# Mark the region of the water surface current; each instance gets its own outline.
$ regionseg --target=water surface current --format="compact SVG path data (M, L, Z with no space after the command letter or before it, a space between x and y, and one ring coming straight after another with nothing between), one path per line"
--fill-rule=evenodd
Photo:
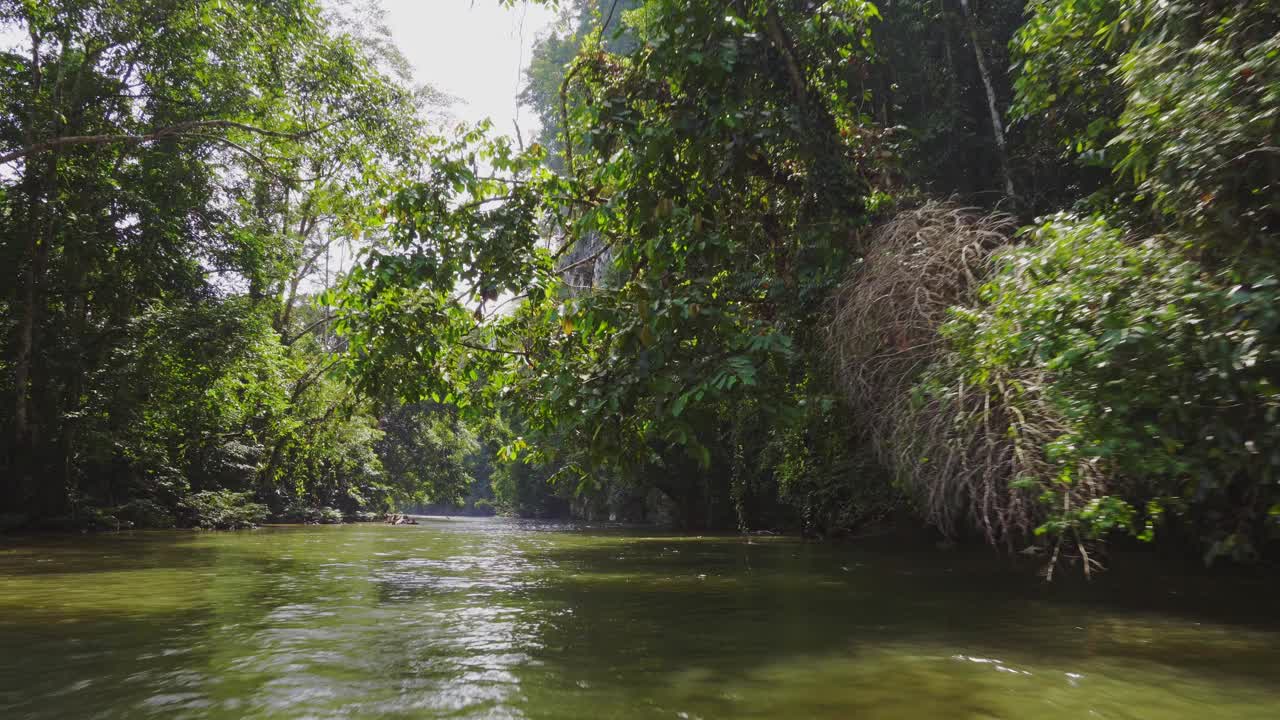
M166 532L7 539L0 544L0 719L131 718L974 718L1267 718L1280 718L1280 633L1218 604L1203 612L1186 586L1151 575L1120 590L1045 585L982 554L877 551L772 538L689 537L500 520L437 519L415 526L274 527L231 533Z

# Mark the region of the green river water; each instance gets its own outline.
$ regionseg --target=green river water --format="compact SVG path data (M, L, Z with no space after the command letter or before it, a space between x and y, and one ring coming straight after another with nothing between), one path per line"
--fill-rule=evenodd
M992 718L1280 718L1280 633L1253 623L1274 611L1263 589L1188 582L1151 573L1117 588L1111 581L1049 585L1003 566L988 553L886 552L769 538L698 538L509 521L453 519L408 526L273 527L234 533L170 532L0 539L0 718ZM1218 595L1244 600L1239 607L1222 605Z

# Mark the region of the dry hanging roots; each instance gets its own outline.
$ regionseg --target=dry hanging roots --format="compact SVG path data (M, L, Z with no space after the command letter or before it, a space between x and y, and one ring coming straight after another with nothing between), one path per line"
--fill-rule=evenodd
M837 378L856 409L883 406L887 397L912 384L920 369L937 358L945 347L937 331L946 320L949 307L969 304L988 267L993 251L1007 245L1016 226L1013 218L1003 215L979 215L974 210L946 202L929 202L915 209L903 211L871 232L867 239L867 253L834 295L829 310L828 345L833 351Z
M948 202L932 202L902 212L867 235L867 253L832 298L827 334L837 379L858 421L857 431L878 457L916 497L932 523L948 536L957 536L968 524L978 528L991 543L1013 544L1029 537L1045 513L1036 492L1010 487L1019 478L1046 480L1055 473L1044 456L1044 446L1063 431L1057 414L1042 400L1045 378L1036 373L990 379L980 387L967 387L961 380L923 399L912 398L912 389L926 369L950 362L945 341L939 334L951 307L973 305L974 295L988 273L994 252L1010 244L1016 224L1011 217L999 214L986 215ZM1093 466L1077 468L1078 480L1066 502L1079 502L1099 494L1100 476Z

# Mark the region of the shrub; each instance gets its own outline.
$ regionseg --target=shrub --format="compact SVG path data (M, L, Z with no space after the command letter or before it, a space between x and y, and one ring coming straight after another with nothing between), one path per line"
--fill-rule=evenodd
M1134 240L1102 219L1058 215L1039 227L1028 246L1006 253L974 306L957 310L943 332L953 351L919 387L930 399L966 391L1008 396L1012 410L1040 404L1055 421L1052 437L1036 438L1044 466L1013 484L1039 491L1049 513L1036 532L1084 545L1117 529L1150 539L1162 515L1173 515L1202 538L1208 562L1223 555L1246 560L1275 532L1280 503L1280 293L1275 277L1241 277L1244 271L1212 271L1185 256L1167 237ZM1020 416L1005 419L1010 437L1018 437L1025 425Z
M142 499L135 499L115 509L113 514L119 520L121 524L129 527L159 529L165 529L174 527L178 521L171 510L153 501Z
M310 524L340 524L345 520L342 512L328 506L319 507L295 501L284 510L280 517L287 522Z
M197 492L182 501L187 525L208 529L234 529L251 528L264 521L268 515L268 507L253 501L253 492L235 492L227 490Z

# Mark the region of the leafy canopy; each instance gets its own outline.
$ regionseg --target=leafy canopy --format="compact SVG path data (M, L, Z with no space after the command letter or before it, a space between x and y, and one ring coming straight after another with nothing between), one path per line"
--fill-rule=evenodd
M561 86L563 175L545 168L540 145L521 153L504 140L486 140L483 127L432 147L426 179L401 187L388 207L390 242L371 250L352 274L339 302L356 372L366 388L411 399L425 397L519 407L528 435L508 449L530 448L580 469L644 464L662 447L684 447L704 465L710 460L705 440L719 403L759 395L763 412L783 415L791 403L777 389L795 381L806 360L799 351L824 292L838 279L852 233L876 201L871 163L878 138L851 100L855 59L869 52L868 24L877 14L870 2L845 0L803 10L762 2L681 2L653 0L623 16L638 45L625 56L606 52L599 36L585 39Z

